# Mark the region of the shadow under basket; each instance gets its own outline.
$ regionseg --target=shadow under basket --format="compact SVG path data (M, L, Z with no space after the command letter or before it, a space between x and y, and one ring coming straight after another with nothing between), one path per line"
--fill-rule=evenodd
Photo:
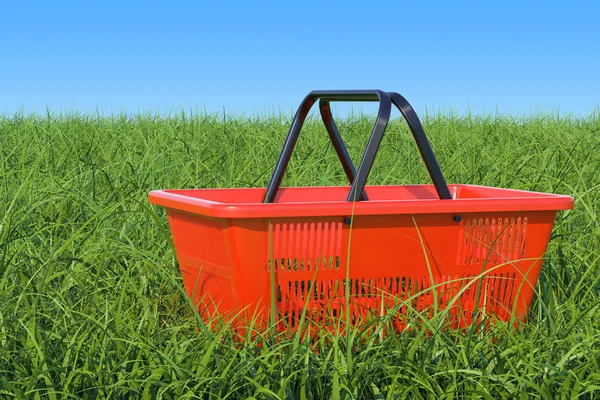
M206 320L218 315L224 316L238 328L246 326L265 327L274 313L279 330L296 330L302 316L306 324L317 329L338 329L346 323L348 314L352 325L366 324L371 319L387 315L394 328L403 329L407 319L417 315L430 318L436 310L445 311L450 327L470 326L475 311L501 319L523 321L530 305L557 211L572 208L574 199L569 196L469 185L447 185L416 115L406 100L397 94L378 91L319 91L308 94L296 115L268 188L163 190L151 191L149 202L165 207L186 291ZM334 187L280 188L280 183L304 119L317 99L324 122L351 186ZM395 105L406 119L434 185L386 186L364 186L388 121L391 105ZM380 101L380 107L376 122L359 168L355 170L329 110L329 100Z

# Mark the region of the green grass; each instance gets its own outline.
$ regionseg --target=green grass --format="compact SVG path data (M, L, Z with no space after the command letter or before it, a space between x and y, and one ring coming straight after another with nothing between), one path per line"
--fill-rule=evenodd
M324 344L316 354L300 337L278 341L266 336L239 344L225 325L206 332L184 294L164 211L147 203L147 192L161 188L229 187L265 187L287 131L290 118L254 118L184 114L165 117L151 115L103 117L80 115L40 117L21 115L0 118L0 398L258 398L344 399L447 398L600 398L600 115L579 118L544 115L525 118L436 115L423 121L447 181L568 194L576 197L575 209L558 215L527 326L518 331L501 322L485 332L428 332L416 329L375 341L357 328ZM310 120L302 134L283 184L289 186L346 184L345 176L320 122ZM428 177L409 132L401 121L392 122L368 183L373 184L428 183ZM364 148L372 120L361 117L337 122L355 161Z

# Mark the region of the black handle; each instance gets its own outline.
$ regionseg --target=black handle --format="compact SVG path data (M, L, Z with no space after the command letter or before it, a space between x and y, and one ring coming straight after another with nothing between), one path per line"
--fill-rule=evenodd
M360 91L312 91L302 102L295 116L268 186L265 198L265 203L273 202L276 193L279 188L298 136L305 119L316 100L320 99L320 112L331 140L351 185L347 201L362 200L368 200L364 188L382 139L389 119L392 103L399 109L410 129L440 199L452 199L451 194L430 145L423 128L414 110L404 97L394 92L387 93L379 90L362 90ZM357 172L355 169L332 116L329 101L379 101L380 105L377 118Z
M440 199L452 199L452 196L440 168L426 135L422 125L413 108L404 97L397 93L393 92L389 92L390 99L403 116L409 127L438 195ZM362 192L373 163L374 158L378 151L384 132L374 136L373 134L368 144L354 181L357 185L352 185L347 201L351 201L356 198L356 193Z
M445 180L422 125L415 111L405 98L399 94L394 92L389 93L392 102L401 113L406 121L412 133L420 153L440 199L452 199L452 196Z
M360 176L360 166L359 172L355 172L352 162L334 121L329 108L329 101L379 101L380 105L377 117L369 143L376 137L381 137L387 125L391 111L391 100L388 93L378 90L361 90L357 91L311 91L302 102L295 115L267 189L264 202L269 203L273 202L294 149L299 133L308 114L317 99L322 100L321 114L332 142L345 171L354 188L357 183L355 176ZM360 199L367 199L364 193L364 182L360 191L362 195ZM362 160L364 161L369 145ZM354 197L350 197L346 200L351 201ZM375 153L371 156L374 160Z

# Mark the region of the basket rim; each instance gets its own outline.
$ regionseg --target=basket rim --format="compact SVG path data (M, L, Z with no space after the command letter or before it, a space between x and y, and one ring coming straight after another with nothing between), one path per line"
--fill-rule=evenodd
M149 194L149 202L166 208L214 218L252 218L297 217L369 215L445 214L493 212L554 211L572 209L574 202L573 196L464 184L453 184L449 186L453 194L453 200L443 200L432 198L393 199L347 202L343 199L331 201L289 201L296 196L304 197L329 191L341 192L350 190L347 186L301 187L281 188L279 198L287 198L287 202L262 203L266 188L183 189L152 190ZM393 185L367 186L366 190L388 191L417 189L423 191L434 191L433 185ZM473 198L457 198L456 194L465 189L482 197ZM209 199L211 195L225 197L232 201L217 201ZM254 201L238 201L239 195L246 196L252 195Z

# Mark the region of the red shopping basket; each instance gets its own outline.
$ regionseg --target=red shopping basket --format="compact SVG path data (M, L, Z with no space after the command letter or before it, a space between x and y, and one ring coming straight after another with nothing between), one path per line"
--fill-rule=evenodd
M406 311L429 312L434 308L447 311L455 327L470 324L476 309L503 319L524 320L532 298L557 211L572 208L573 198L568 196L468 185L447 185L418 118L406 100L400 94L374 91L313 91L305 98L295 116L270 182L267 188L167 190L151 191L149 202L165 207L186 291L206 319L214 315L235 315L238 326L251 319L266 322L274 311L282 329L295 328L302 315L316 326L335 324L345 317L348 305L353 325L393 309L395 327L403 327ZM281 181L305 118L317 99L324 123L351 185L347 187L279 188ZM392 104L398 108L407 121L434 185L388 186L364 186L389 119ZM330 111L330 101L379 101L378 116L358 169L354 167Z

